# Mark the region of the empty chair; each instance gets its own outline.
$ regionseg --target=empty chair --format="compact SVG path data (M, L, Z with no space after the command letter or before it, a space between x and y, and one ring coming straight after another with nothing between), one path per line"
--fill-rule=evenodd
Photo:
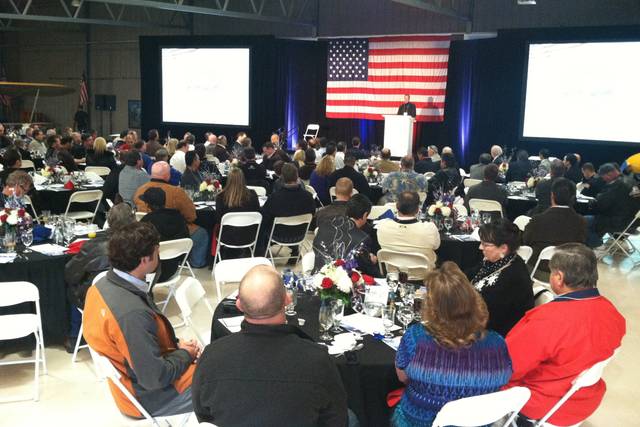
M467 188L480 184L483 181L479 179L467 178L463 180L463 184L466 189Z
M32 302L35 306L35 314L28 313L0 315L0 341L17 339L34 334L36 343L35 354L35 358L26 360L6 361L0 362L0 366L33 363L35 366L33 401L39 400L39 386L40 364L42 364L43 373L47 373L42 327L41 314L39 300L39 289L33 284L28 282L18 281L16 282L4 282L0 284L2 291L2 298L0 298L0 307L4 307L24 303ZM22 396L8 401L24 400Z
M221 290L221 286L228 283L239 283L247 272L249 270L255 266L260 265L273 265L266 257L254 257L250 258L244 258L225 260L219 261L214 267L212 274L216 283L217 297L219 303L223 298Z
M198 341L203 347L210 343L210 331L202 333L196 329L192 317L194 308L201 303L209 310L210 316L213 316L214 311L210 303L206 298L206 293L201 283L196 278L188 277L184 281L176 291L175 295L176 301L180 309L182 317L185 323L194 333Z
M555 297L554 293L546 287L539 285L534 285L533 287L534 303L536 307L540 305L545 304L552 301Z
M308 274L312 272L314 268L315 262L315 254L313 251L309 251L311 252L307 252L304 256L302 256L301 265L303 274Z
M86 166L85 168L85 172L88 173L94 173L99 176L102 177L108 176L112 170L108 167L100 166Z
M517 253L523 260L525 264L528 262L531 257L533 253L533 251L532 247L524 245L522 245L518 248Z
M321 207L324 206L322 202L317 194L316 190L311 186L307 184L305 184L305 188L308 192L312 194L313 198L318 202Z
M498 212L502 217L503 215L502 205L498 202L494 200L480 199L474 198L470 199L468 203L471 210L475 210L479 212Z
M541 261L544 260L549 261L555 253L555 246L548 246L541 251L531 273L531 276L530 276L534 283L534 285L538 284L543 286L550 289L550 283L542 281L534 277L536 273Z
M102 190L89 190L85 191L78 191L71 194L64 216L70 218L77 220L89 219L93 222L103 195ZM91 203L93 202L97 203L96 204L94 211L84 211L68 212L73 203Z
M289 257L278 257L280 250L285 246L290 248L299 247L305 240L312 218L312 214L304 214L295 216L283 217L276 217L274 218L267 246L267 252L273 264L275 265L274 259ZM274 257L271 247L274 245L280 246Z
M611 238L606 243L605 249L601 255L599 255L599 259L601 259L608 255L613 255L620 251L621 251L627 256L628 256L637 249L632 241L629 237L635 234L640 223L640 210L638 210L634 217L625 229L621 232L615 233L617 232L611 233ZM629 248L625 248L624 243L625 243L629 245Z
M303 140L308 140L312 138L316 138L318 135L320 126L318 125L320 124L308 124L306 129L303 135Z
M510 415L503 427L511 426L515 427L514 419L530 398L531 393L529 389L525 387L514 387L509 389L492 393L464 398L449 402L443 406L437 415L433 423L433 427L456 426L473 426L488 425L500 420L505 416Z
M429 271L429 260L425 255L417 253L410 253L400 252L384 249L380 249L377 253L380 271L383 276L385 275L385 271L397 271L408 272L408 280L422 280Z
M330 186L329 193L332 201L335 200L336 196L336 191L335 186L331 187ZM358 190L354 188L352 190L352 196L356 194L358 194Z
M28 195L24 194L23 197L23 201L26 206L27 204L31 211L31 215L33 216L33 221L39 223L38 215L31 199Z
M266 190L264 187L260 186L247 186L247 189L253 190L256 194L258 196L266 196L267 194Z
M30 169L34 171L35 171L35 166L32 160L21 160L21 165L20 169Z
M262 216L260 212L231 212L225 214L222 218L217 239L217 246L214 261L214 268L216 262L222 260L221 252L223 247L236 249L249 248L251 252L251 256L254 256L255 249L257 242ZM240 229L244 229L242 233Z
M531 220L531 217L525 215L521 215L517 217L516 217L514 221L514 223L523 233L527 225Z
M155 283L154 289L165 287L169 289L169 292L165 300L156 302L159 307L162 304L161 312L164 313L170 299L174 296L177 285L180 280L180 274L183 268L187 267L193 278L195 276L188 262L188 258L193 245L191 238L181 238L183 239L178 239L160 242L159 249L159 260L168 260L180 257L183 257L179 267L174 276L164 282Z

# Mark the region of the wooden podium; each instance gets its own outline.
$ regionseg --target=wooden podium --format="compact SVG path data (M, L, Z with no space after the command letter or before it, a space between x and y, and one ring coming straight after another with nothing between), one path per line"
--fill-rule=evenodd
M413 142L413 132L415 120L414 118L408 115L384 115L385 122L384 133L384 147L389 148L393 157L400 157L412 154Z

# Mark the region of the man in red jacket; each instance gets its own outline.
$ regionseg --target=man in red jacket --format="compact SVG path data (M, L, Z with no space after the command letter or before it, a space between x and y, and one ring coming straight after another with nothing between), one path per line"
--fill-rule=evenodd
M557 247L556 253L550 261L550 283L553 291L558 295L553 301L530 310L508 334L506 340L513 366L513 375L506 387L525 386L531 390L531 397L520 413L519 425L525 426L529 421L541 419L562 397L571 387L571 382L582 372L597 363L610 357L620 345L625 332L625 320L609 300L600 295L596 287L598 278L597 261L593 251L582 244L569 243ZM597 409L607 389L602 379L592 386L580 389L547 421L553 425L566 426L582 422Z

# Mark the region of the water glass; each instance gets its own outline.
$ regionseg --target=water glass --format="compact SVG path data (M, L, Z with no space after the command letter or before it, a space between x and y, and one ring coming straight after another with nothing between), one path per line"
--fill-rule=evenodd
M286 292L290 299L290 303L286 305L285 315L289 316L293 316L297 314L296 310L295 312L295 307L297 303L297 292L295 288L293 289L287 289L287 291Z
M33 242L33 229L30 227L23 229L20 234L20 237L21 241L26 248L30 247Z
M75 236L75 226L76 224L74 219L69 218L65 218L64 220L63 231L65 244L68 245L71 243Z
M399 273L396 271L392 271L387 273L386 277L388 286L392 289L395 294L396 291L398 286L399 280Z
M403 335L406 331L407 327L414 317L413 309L409 305L404 305L398 310L397 314L397 318L403 326Z
M332 332L337 333L341 333L342 331L340 325L344 315L344 311L345 305L343 300L337 299L332 301L331 301L330 305L332 310L333 318L333 325Z
M393 338L393 334L391 333L391 329L394 325L395 313L395 306L392 305L382 308L382 316L383 324L385 332L385 338Z
M333 313L330 304L322 304L320 308L319 315L319 320L320 330L321 334L319 338L322 341L328 341L332 339L331 335L328 333L333 324Z
M451 230L453 228L454 222L453 218L449 217L448 217L444 219L444 226L448 234Z

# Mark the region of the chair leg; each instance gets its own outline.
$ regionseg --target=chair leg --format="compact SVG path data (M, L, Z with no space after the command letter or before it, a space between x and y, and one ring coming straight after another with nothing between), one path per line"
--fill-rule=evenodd
M35 363L34 392L34 396L33 400L38 402L39 398L39 385L40 363L40 341L39 334L36 332L35 336L36 340L36 348Z
M74 351L72 357L72 362L76 363L77 357L77 356L82 338L83 332L83 323L81 323L76 341L74 348Z
M46 362L46 356L45 352L43 334L41 326L39 332L40 353L40 362L42 362L43 369L43 373L46 375L48 372Z
M187 422L188 422L190 417L191 417L192 413L186 413L188 414L184 414L184 415L182 418L178 427L182 427L186 426Z
M220 303L222 300L221 289L221 285L225 283L222 283L216 279L215 282L216 282L216 286L218 303Z
M161 310L161 311L164 315L167 306L170 300L173 296L175 291L175 287L176 286L173 285L169 286L169 292Z

